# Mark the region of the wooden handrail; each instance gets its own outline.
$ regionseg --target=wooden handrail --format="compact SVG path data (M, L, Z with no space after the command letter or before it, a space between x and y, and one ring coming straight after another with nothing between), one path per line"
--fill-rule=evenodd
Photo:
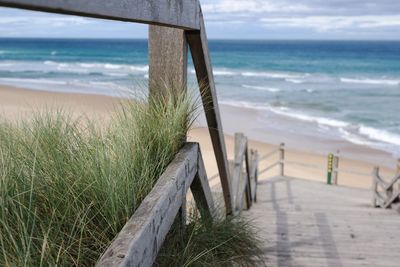
M125 225L116 238L103 255L97 264L98 267L111 266L151 266L156 258L158 252L178 213L181 206L185 201L186 195L189 187L193 194L196 204L203 216L214 216L216 212L212 194L209 185L200 149L198 143L187 143L179 152L161 176L152 190L146 197L133 215ZM243 208L244 197L246 196L247 208L250 208L252 202L256 200L257 181L258 169L258 155L257 151L252 151L251 156L251 160L249 157L250 183L244 177L243 167L237 170L243 174L238 181L238 190L234 213L238 214ZM242 164L245 160L244 154L249 151L243 149L243 141L238 141L239 149L236 150L243 155L237 155L237 158L242 158ZM238 134L238 138L246 141L246 149L247 147L247 140L242 134ZM247 190L252 186L255 190Z
M246 138L238 148L238 161L241 167L244 159L246 166L246 179L242 179L242 167L234 170L235 177L234 187L241 189L235 191L236 201L239 191L240 205L233 201L225 143L216 92L204 21L199 0L170 0L166 1L150 0L114 0L110 1L96 0L0 0L0 6L20 8L24 9L121 21L142 23L182 29L187 42L182 49L185 53L185 46L190 48L197 79L199 84L204 109L218 167L227 215L241 210L242 198L245 193L248 209L256 198L259 156L256 151L250 160ZM197 205L201 212L207 212L209 216L216 213L203 161L198 144L194 143L187 143L177 155L173 162L169 165L152 190L146 197L98 262L97 266L152 266L157 254L181 207L184 206L186 194L190 186ZM152 75L157 74L155 70ZM186 78L183 72L182 77Z
M43 0L0 0L0 5L2 6L26 9L37 11L65 14L113 20L150 24L179 28L187 30L200 30L201 23L200 19L201 9L200 4L198 0L192 0L188 1L182 0L171 0L167 1L151 0L111 0L107 1L101 0Z
M278 147L277 149L273 150L270 152L261 157L260 160L261 161L265 160L275 154L279 152L280 152L280 148Z
M266 172L279 165L280 167L280 173L284 175L285 164L294 165L309 168L321 170L326 170L326 166L319 165L296 161L292 161L285 159L285 152L286 148L284 143L281 143L277 148L269 152L260 158L264 160L273 155L280 152L280 157L276 162L269 165L258 173L261 174ZM363 176L369 176L372 174L343 168L339 168L339 158L338 153L333 156L334 160L332 171L334 172L336 177L334 179L337 185L337 178L338 173L345 173Z
M205 171L200 149L198 143L187 143L179 152L174 159L161 176L152 190L146 197L98 262L97 266L151 266L156 258L157 254L163 243L165 238L171 227L186 196L187 192L190 187L197 205L200 211L205 211L211 215L215 214L213 199Z
M214 80L211 61L208 49L208 43L203 16L200 4L198 0L171 0L167 1L149 0L112 0L108 1L100 0L0 0L0 6L12 7L38 11L73 15L113 20L133 22L177 28L185 30L185 34L191 53L202 98L204 109L218 167L224 198L227 214L232 213L232 202L230 188L230 178L225 143L219 109ZM174 64L172 59L170 64Z

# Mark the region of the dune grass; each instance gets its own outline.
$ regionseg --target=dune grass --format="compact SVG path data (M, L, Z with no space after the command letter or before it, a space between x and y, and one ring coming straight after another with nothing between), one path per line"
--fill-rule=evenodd
M0 266L93 266L137 208L184 143L187 131L195 116L196 106L187 94L146 101L123 101L111 123L106 125L83 118L74 118L67 112L50 110L34 114L31 119L11 123L4 120L0 123ZM238 219L219 220L214 224L210 224L210 219L193 216L183 235L174 234L179 227L173 228L158 260L159 266L224 266L226 262L252 262L257 244L254 233L248 223Z
M261 256L261 242L257 235L258 229L255 228L250 220L239 216L232 216L226 217L222 215L214 215L214 217L201 217L199 211L195 209L191 209L188 220L189 222L183 230L179 225L175 225L169 233L163 246L159 253L155 263L156 267L170 266L171 267L182 267L193 266L197 267L232 266L241 266L245 267L264 266Z
M52 265L69 266L73 265L92 266L152 188L155 183L182 145L193 117L194 107L186 95L176 97L171 97L166 100L151 99L150 103L124 101L110 126L103 126L85 119L74 119L67 113L60 111L48 111L35 114L31 120L16 123L1 122L0 130L0 266L31 266Z

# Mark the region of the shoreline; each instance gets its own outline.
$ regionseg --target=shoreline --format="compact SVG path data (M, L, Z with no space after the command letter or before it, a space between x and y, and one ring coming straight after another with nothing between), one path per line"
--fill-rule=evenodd
M341 157L367 162L373 165L376 164L390 168L395 168L397 160L391 153L365 145L355 144L349 141L335 137L329 136L322 138L320 134L316 135L312 134L313 126L304 122L282 116L269 113L267 115L269 119L268 123L263 122L265 114L259 110L246 107L239 107L223 104L219 104L223 125L224 134L232 135L236 132L243 132L249 139L263 143L271 144L277 146L281 143L285 143L286 147L292 149L299 151L306 151L323 156L326 156L331 153L337 154L338 150ZM286 127L289 125L296 124L297 129L303 127L306 133L282 127L282 123ZM206 124L205 118L203 115L199 120L199 125L205 128Z
M259 127L258 111L252 109L241 108L220 104L220 108L228 156L230 159L233 154L234 146L234 139L232 135L235 132L243 132L250 140L250 146L258 151L261 156L276 148L279 143L286 142L286 157L288 161L296 161L306 164L318 165L320 170L309 169L300 166L288 165L285 171L286 175L315 181L326 182L327 153L336 151L334 147L341 148L341 157L340 168L353 170L365 173L371 173L374 165L380 165L383 175L388 178L394 175L396 160L388 153L363 146L350 143L327 140L318 140L303 136L299 133L289 132L284 133L275 127ZM122 99L108 96L89 94L52 92L26 89L0 85L0 115L10 119L23 118L31 113L33 109L40 110L47 108L61 108L72 112L74 116L85 116L103 121L109 121L114 109ZM209 178L218 172L210 139L203 113L188 134L188 140L200 143ZM371 186L372 176L359 176L352 174L339 174L339 185L367 188ZM272 157L270 160L260 162L260 171L276 160ZM276 175L278 167L259 177L262 179ZM212 179L211 185L218 186L218 179ZM278 122L272 120L272 126L276 126Z

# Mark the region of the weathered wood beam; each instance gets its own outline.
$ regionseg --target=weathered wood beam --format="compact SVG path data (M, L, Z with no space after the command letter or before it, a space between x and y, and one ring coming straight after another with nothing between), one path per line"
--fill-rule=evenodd
M161 96L172 93L174 90L177 95L186 90L187 76L187 55L188 49L184 30L160 26L150 25L149 28L149 39L148 43L149 53L149 91L151 96Z
M208 216L213 217L218 214L216 212L212 192L209 185L208 179L205 168L200 149L199 147L198 164L198 171L190 187L197 206L202 216Z
M218 103L214 81L211 60L209 55L207 38L202 14L200 12L200 31L187 31L186 34L196 72L197 79L201 90L201 94L206 117L215 155L218 166L219 174L223 191L225 205L227 214L232 214L232 203L230 185L230 177L223 131Z
M245 155L245 163L246 171L247 177L246 175L247 180L246 197L247 208L250 209L252 205L253 198L252 197L252 179L250 169L250 157L249 153L247 137L246 140L246 145L244 153Z
M251 191L252 201L255 202L256 202L257 198L257 194L256 196L257 190L257 181L259 160L258 152L252 150L251 153L251 161L250 168L251 186Z
M239 205L240 204L242 200L239 196L240 185L242 173L243 166L243 162L245 158L245 154L247 145L247 141L243 133L236 133L235 135L234 158L234 163L233 170L231 173L231 187L232 197L235 209L238 209Z
M101 258L96 266L140 266L144 267L152 265L163 242L174 221L188 189L194 178L198 170L198 153L199 149L197 143L187 143L181 150L162 175L152 190L146 197L134 214L125 225L114 241Z
M236 199L237 202L234 204L236 204L235 208L236 208L235 214L240 214L243 209L243 202L246 201L247 208L249 208L249 203L247 202L246 195L245 195L248 184L247 185L246 173L242 171L241 171L239 179L237 196Z
M97 18L113 20L134 22L167 26L190 30L200 30L200 16L201 10L199 0L165 0L161 1L157 0L115 0L111 1L97 0L0 0L0 6L10 7L55 13L83 16Z

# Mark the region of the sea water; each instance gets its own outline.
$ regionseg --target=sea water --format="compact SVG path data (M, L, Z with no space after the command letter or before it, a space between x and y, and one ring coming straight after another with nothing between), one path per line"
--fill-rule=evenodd
M301 121L306 125L314 125L316 132L333 135L354 143L379 148L400 157L400 42L366 41L258 41L210 40L209 45L219 100L222 104L257 109L261 115L265 114L265 124L271 114ZM80 92L92 94L117 95L146 83L148 76L147 40L19 39L0 39L0 84L11 85L34 89L68 92ZM189 64L189 81L195 84L194 68Z

